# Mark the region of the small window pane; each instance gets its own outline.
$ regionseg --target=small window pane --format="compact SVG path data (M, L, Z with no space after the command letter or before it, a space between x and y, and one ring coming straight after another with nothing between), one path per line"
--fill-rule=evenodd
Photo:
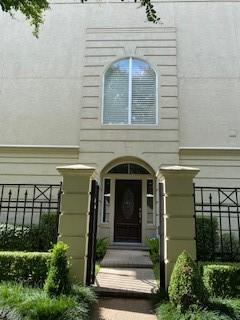
M110 208L110 179L105 179L104 182L104 191L103 208L103 222L105 223L109 222Z
M131 120L133 124L156 124L156 78L155 73L149 65L143 61L137 59L133 59L132 66L132 120Z
M108 172L110 173L115 173L128 174L128 164L120 164L122 165L118 165L113 168Z
M112 173L127 174L151 174L145 168L139 165L135 164L128 163L126 164L122 164L118 165L111 169L108 173Z
M111 65L111 66L108 70L105 75L104 92L104 101L103 124L128 124L128 102L129 80L129 59L123 59Z
M153 180L147 180L147 223L149 224L153 224L154 220L153 219L153 205L154 201L153 188Z

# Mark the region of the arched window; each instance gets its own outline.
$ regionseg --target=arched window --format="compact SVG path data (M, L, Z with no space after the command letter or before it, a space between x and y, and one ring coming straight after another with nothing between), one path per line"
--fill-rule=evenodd
M156 74L149 64L142 60L134 58L126 58L113 63L105 73L104 82L103 113L103 124L126 124L130 125L139 124L157 124L156 92Z
M108 173L128 174L150 174L148 170L147 170L143 167L137 164L131 163L123 163L125 164L120 164L114 167L110 170L109 169Z

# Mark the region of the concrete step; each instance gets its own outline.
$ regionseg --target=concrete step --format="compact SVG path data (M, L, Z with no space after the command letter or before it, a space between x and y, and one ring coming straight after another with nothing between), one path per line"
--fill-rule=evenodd
M98 297L113 297L122 298L141 299L151 299L153 294L156 292L151 293L147 292L142 292L129 290L117 289L107 288L101 287L97 287L93 286Z
M109 244L108 249L119 250L136 250L145 251L149 251L149 248L147 246L139 245L132 245L116 244L112 244L114 245L110 245Z
M101 262L101 267L123 268L152 268L153 265L151 260L150 259L149 254L147 251L139 250L123 250L109 249L106 254L104 258Z

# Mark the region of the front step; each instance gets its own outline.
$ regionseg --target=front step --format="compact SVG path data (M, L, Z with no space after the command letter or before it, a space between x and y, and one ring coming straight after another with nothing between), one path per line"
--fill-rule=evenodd
M120 268L152 268L153 266L152 262L149 257L149 253L147 251L139 250L127 250L109 249L100 264L101 267Z
M143 299L151 299L152 295L156 292L151 293L147 292L140 292L128 290L114 289L110 288L98 287L93 286L95 289L95 291L99 297L111 297L124 298Z
M109 244L108 249L119 250L134 250L149 251L149 248L147 246L139 245L133 245L117 244L112 244L114 245L110 245Z

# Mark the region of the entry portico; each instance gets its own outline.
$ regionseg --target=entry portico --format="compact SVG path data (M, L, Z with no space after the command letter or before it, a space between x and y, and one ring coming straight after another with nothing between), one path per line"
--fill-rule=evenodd
M117 159L108 164L101 172L101 184L99 202L99 217L98 238L107 237L110 244L131 244L143 245L147 237L156 237L156 176L152 167L142 160L134 157L126 157Z

